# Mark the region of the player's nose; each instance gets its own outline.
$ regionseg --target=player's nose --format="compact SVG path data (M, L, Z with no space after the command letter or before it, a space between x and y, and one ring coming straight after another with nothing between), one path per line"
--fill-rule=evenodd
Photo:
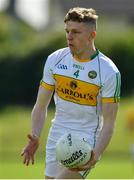
M73 40L73 35L70 31L67 36L67 39L70 40L68 41Z

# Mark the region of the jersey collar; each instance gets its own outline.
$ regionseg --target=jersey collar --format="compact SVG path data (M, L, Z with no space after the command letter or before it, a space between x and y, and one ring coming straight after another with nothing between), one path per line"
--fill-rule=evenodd
M99 50L97 48L94 54L90 56L90 60L88 59L81 59L74 57L74 59L80 62L88 62L92 60L96 57L97 57L98 53L99 55Z

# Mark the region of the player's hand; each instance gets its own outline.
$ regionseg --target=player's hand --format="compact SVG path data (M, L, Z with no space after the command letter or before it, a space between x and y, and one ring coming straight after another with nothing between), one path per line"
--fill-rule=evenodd
M21 154L21 156L24 156L24 161L22 162L28 166L31 160L32 164L34 164L34 155L37 149L38 149L39 143L39 138L35 137L31 136L33 135L28 134L28 136L27 136L29 140L28 144L23 150Z
M88 170L94 168L95 165L98 160L95 159L95 154L93 150L91 153L91 157L89 161L84 165L80 166L76 168L69 168L69 170L77 172L78 171L83 171Z

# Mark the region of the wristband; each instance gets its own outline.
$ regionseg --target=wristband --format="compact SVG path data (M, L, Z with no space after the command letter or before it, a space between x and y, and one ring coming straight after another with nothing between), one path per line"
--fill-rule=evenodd
M34 139L38 139L39 141L39 136L38 136L34 134L32 134L32 136Z

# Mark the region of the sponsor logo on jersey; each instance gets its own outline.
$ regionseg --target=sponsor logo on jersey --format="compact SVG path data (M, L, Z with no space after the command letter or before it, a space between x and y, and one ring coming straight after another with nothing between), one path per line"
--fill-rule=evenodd
M55 90L58 96L63 99L69 101L73 102L77 104L92 106L96 106L98 93L99 93L100 87L94 84L90 84L90 83L79 80L76 80L72 78L55 74L54 77L54 78L56 82L56 86Z
M95 71L89 71L88 76L89 78L94 79L97 77L97 72Z
M75 90L77 87L77 81L71 81L70 84L71 89Z
M60 92L62 92L62 94L66 95L70 95L65 97L69 97L67 98L70 99L71 101L71 99L76 101L77 102L81 101L79 100L81 99L85 99L87 101L91 100L90 101L92 100L93 102L94 99L92 94L89 93L85 94L87 93L83 93L76 91L74 91L70 89L62 88L60 88L56 89Z
M58 63L58 67L57 65L58 69L62 69L67 70L67 65L59 64Z
M73 68L76 68L80 70L84 70L84 67L80 65L76 64L73 64Z

